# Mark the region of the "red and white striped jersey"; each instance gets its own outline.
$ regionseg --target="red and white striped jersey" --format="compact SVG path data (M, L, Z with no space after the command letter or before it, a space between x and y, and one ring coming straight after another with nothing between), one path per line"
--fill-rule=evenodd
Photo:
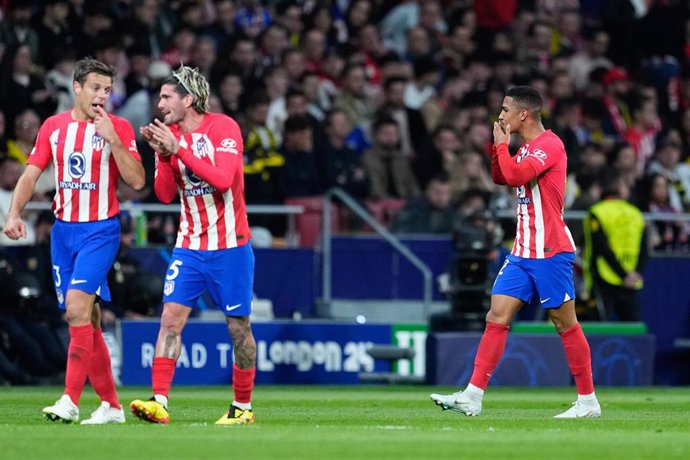
M564 198L567 172L567 156L562 140L550 130L547 130L531 142L524 144L514 158L516 162L530 161L537 171L537 176L525 185L517 187L517 231L512 254L524 258L547 258L562 252L572 252L576 250L572 236L563 219Z
M181 134L177 125L170 126L181 147L176 155L166 157L157 153L155 192L161 201L168 203L178 194L181 202L181 214L176 247L198 250L216 250L237 247L247 244L251 237L247 216L244 193L243 156L243 140L238 124L227 115L207 113L199 126L194 132Z
M56 218L68 222L90 222L103 220L119 215L119 204L116 194L116 188L120 174L111 150L111 146L98 134L93 123L73 119L70 110L47 118L41 126L33 149L28 159L28 163L45 170L51 160L54 166L56 185L56 192L52 205ZM109 114L114 127L123 144L134 158L140 160L136 144L134 131L130 123L125 119Z

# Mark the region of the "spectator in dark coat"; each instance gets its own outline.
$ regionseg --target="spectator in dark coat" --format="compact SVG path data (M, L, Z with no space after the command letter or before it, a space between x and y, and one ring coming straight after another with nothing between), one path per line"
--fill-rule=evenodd
M404 156L400 148L400 129L396 121L387 115L375 120L373 127L373 147L364 153L362 160L364 166L371 179L371 187L370 198L375 200L391 198L397 198L410 199L416 197L419 193L419 186L412 170L409 157Z
M284 175L285 181L285 197L293 197L315 196L324 192L324 184L318 170L314 147L312 127L309 119L305 116L293 116L286 120L284 126L284 139L280 151L285 159Z
M392 229L393 233L424 234L428 233L437 234L448 234L452 232L456 214L455 210L451 203L451 185L447 174L443 173L436 176L430 180L423 194L416 198L409 201L398 215L393 224Z
M346 115L343 111L335 109L328 113L325 120L324 135L317 137L317 151L321 173L325 180L327 188L334 187L340 187L356 199L363 201L368 195L370 187L369 178L360 160L360 156L346 144L346 139L352 127Z

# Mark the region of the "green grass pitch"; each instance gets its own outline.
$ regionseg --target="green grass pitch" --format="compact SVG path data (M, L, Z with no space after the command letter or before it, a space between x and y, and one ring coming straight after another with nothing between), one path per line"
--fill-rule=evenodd
M126 425L82 426L47 422L39 410L59 397L62 388L38 387L0 388L0 459L120 459L329 459L542 459L690 459L690 388L600 388L597 392L603 411L602 418L589 420L553 420L552 416L566 409L575 397L575 388L488 388L483 415L472 418L438 408L427 398L430 392L452 392L451 388L415 386L258 386L253 394L257 422L252 426L214 427L213 422L222 415L231 396L229 387L174 387L171 396L171 423L167 426L152 425L132 418L128 411ZM119 390L123 403L151 395L148 388L125 387ZM80 405L82 420L96 408L97 399L87 386Z

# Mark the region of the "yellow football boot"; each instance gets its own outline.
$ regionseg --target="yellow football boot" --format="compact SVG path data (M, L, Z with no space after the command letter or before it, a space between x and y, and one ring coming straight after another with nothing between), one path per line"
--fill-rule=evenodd
M170 420L168 412L164 405L152 399L150 400L135 400L130 403L130 408L134 416L140 419L153 423L168 424Z
M216 425L235 425L250 424L254 423L255 419L254 413L252 409L248 409L244 410L236 407L237 406L230 406L230 410L223 415L220 419L215 422Z

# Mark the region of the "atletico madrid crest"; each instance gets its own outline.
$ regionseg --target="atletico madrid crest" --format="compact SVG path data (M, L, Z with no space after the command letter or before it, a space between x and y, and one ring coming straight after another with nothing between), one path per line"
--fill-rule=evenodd
M94 151L100 151L104 149L105 147L105 140L98 134L94 134L92 140L92 147Z
M175 282L173 281L166 281L164 285L164 293L166 296L172 294L174 291L175 286Z

